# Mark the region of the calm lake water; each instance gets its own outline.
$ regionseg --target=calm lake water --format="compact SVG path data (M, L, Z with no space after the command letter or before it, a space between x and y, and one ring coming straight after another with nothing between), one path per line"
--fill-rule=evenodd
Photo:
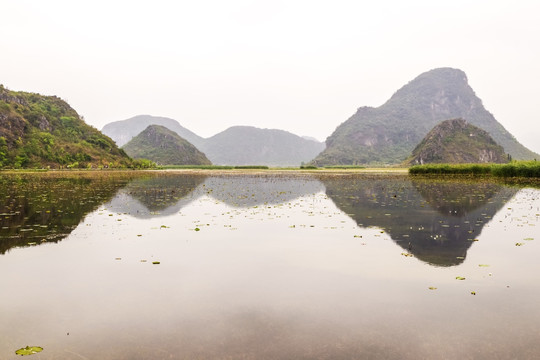
M540 189L483 181L429 180L401 175L182 175L171 173L60 173L0 175L0 359L16 359L15 350L28 345L45 348L32 359L540 359Z

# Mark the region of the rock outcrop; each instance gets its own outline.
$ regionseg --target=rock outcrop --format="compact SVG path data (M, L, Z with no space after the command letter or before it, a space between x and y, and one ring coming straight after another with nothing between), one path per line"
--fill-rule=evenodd
M442 122L433 128L413 151L412 155L406 162L407 165L412 165L432 163L504 163L508 161L509 157L504 151L503 147L497 144L487 132L479 128L468 123L462 119L450 119Z

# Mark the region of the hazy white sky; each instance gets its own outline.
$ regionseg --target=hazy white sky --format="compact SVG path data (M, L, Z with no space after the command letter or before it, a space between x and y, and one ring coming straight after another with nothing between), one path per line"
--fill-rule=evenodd
M470 84L490 112L521 142L540 153L540 124L538 112L540 89L540 1L458 0L449 1L391 0L383 1L252 0L146 1L0 0L2 12L2 32L0 36L0 82L10 89L56 95L66 100L92 125L100 129L107 123L141 114L171 117L199 135L208 137L233 125L249 125L266 128L278 128L323 140L361 106L380 106L399 88L421 73L439 67L460 68L467 73Z

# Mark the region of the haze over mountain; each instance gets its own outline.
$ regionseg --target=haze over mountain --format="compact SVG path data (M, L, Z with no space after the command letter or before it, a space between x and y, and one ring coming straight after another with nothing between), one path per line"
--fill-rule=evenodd
M150 125L161 125L173 131L181 137L197 147L201 144L203 138L189 130L181 126L179 122L173 119L148 115L139 115L128 119L109 123L104 126L101 131L115 141L120 147L126 144L134 137L143 131Z
M384 104L377 108L369 107L360 107L354 115L337 127L333 134L326 139L326 149L312 162L317 165L346 164L395 164L400 163L407 158L415 147L436 124L444 120L454 118L462 118L486 131L515 159L532 159L540 156L522 145L487 111L468 83L466 75L463 71L451 68L440 68L423 73L400 89Z
M225 165L248 165L291 166L299 166L303 162L308 162L324 149L324 143L308 140L283 130L271 129L262 129L249 126L233 126L205 140L201 145L201 149L214 164Z
M211 165L211 163L204 154L193 145L173 131L163 126L157 125L149 125L146 129L132 139L122 147L130 157L138 159L148 159L162 165Z
M413 151L412 156L407 160L407 164L411 165L429 163L504 163L509 160L502 146L498 145L487 132L479 128L468 123L462 119L452 119L441 122L433 128Z
M122 121L118 121L107 124L102 130L120 144L127 139L135 136L151 124L161 125L175 132L203 152L212 163L220 165L258 165L281 166L299 166L303 162L309 162L325 148L324 143L296 135L283 130L271 129L263 129L247 126L233 126L209 138L205 139L182 127L176 120L146 115L141 115Z
M0 167L13 167L17 168L44 167L58 168L67 166L72 167L104 166L123 167L132 165L132 160L109 138L96 129L86 124L74 109L61 99L55 96L45 96L33 93L9 91L0 84Z

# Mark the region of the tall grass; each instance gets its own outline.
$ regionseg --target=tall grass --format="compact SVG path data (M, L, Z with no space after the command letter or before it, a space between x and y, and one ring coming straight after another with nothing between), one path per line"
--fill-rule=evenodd
M540 162L534 161L514 161L507 164L436 164L416 165L409 168L409 174L439 174L441 175L448 174L479 175L490 175L498 177L540 177Z
M494 176L505 177L540 177L540 162L536 161L521 161L519 162L514 162L507 164L498 164L492 166L492 173Z

